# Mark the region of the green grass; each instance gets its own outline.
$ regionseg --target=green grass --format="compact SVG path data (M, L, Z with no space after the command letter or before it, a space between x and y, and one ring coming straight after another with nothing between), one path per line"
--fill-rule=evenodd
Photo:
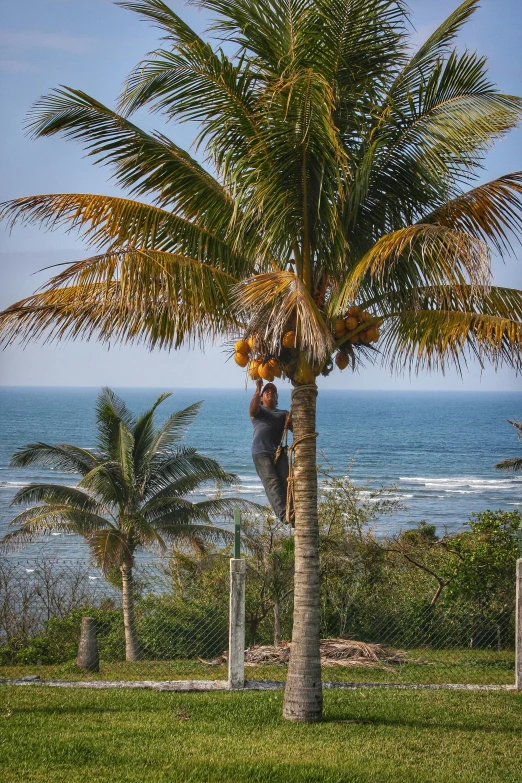
M514 651L497 652L490 650L433 650L419 649L410 651L407 656L415 661L419 659L424 663L395 665L389 670L359 667L325 667L322 674L324 681L428 683L503 684L514 684ZM146 661L130 664L123 662L102 662L99 674L87 675L76 668L74 662L49 666L0 666L0 677L15 678L37 673L43 679L65 679L69 680L90 679L124 680L227 679L227 666L208 666L197 661ZM286 679L286 666L258 666L245 668L247 679L261 679L282 680Z
M330 691L325 694L325 722L309 725L287 723L281 718L282 692L233 693L225 692L178 694L143 691L76 691L38 687L3 686L0 690L0 766L3 782L104 783L159 783L165 781L180 783L374 783L384 782L475 783L519 783L522 778L520 736L522 729L522 695L515 693L496 692L400 691Z

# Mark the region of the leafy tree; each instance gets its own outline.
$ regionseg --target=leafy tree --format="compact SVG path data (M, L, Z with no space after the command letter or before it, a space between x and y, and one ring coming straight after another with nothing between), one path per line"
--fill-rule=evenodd
M118 4L142 15L162 30L164 45L137 66L127 79L117 112L73 88L61 88L40 99L31 112L28 129L37 137L59 133L82 142L95 161L111 167L117 183L129 192L129 199L76 193L32 196L5 203L3 213L8 220L77 228L100 252L56 275L44 290L6 309L0 323L4 339L96 335L104 341L144 341L153 349L234 336L252 337L251 355L268 373L282 371L294 384L296 572L292 647L283 712L289 719L317 720L322 710L319 646L319 547L315 433L316 375L331 372L333 351L339 367L360 365L376 356L395 368L460 366L467 356L519 366L522 341L522 293L491 286L490 251L509 252L511 235L521 235L522 173L517 172L473 188L487 150L520 121L521 99L500 93L487 77L485 59L469 51L459 54L452 46L461 27L478 6L478 0L464 0L416 52L410 50L407 10L401 0L199 0L217 18L212 27L217 46L200 37L162 0L126 0ZM214 175L163 134L145 133L128 116L144 105L174 121L190 120L200 124L197 143L205 152ZM218 40L237 46L236 54L228 56Z
M16 528L1 540L0 547L7 550L33 540L43 533L59 530L84 536L95 560L113 582L116 573L121 581L127 662L137 660L140 654L134 616L133 575L134 553L138 547L158 547L164 551L169 543L182 540L194 542L227 538L227 532L213 525L213 520L232 513L234 504L246 509L252 505L243 500L220 498L193 503L184 496L209 480L231 484L237 478L223 469L218 462L197 452L195 448L177 445L198 411L200 402L171 414L160 428L153 427L156 409L170 394L162 394L148 411L136 418L121 399L106 387L99 395L97 406L98 449L92 452L70 444L49 445L41 442L29 444L15 453L10 464L16 467L39 466L80 474L81 479L77 487L45 483L28 485L17 492L12 504L32 504L13 519L10 526Z

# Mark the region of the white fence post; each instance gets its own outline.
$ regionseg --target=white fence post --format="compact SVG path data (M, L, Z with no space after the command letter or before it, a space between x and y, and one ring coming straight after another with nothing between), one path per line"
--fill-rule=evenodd
M230 600L229 623L228 676L229 689L240 689L244 687L245 617L245 587L246 561L241 559L230 558Z
M516 629L515 652L515 687L522 692L522 556L517 561L517 583L516 614Z

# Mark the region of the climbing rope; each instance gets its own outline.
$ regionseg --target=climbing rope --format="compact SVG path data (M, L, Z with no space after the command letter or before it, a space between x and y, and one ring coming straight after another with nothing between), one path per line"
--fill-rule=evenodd
M288 422L292 417L294 395L300 391L312 388L316 390L316 383L295 387L291 396L291 404L289 414L286 421L280 448L276 454L276 462L283 445L283 441L285 441L288 454L289 470L287 484L286 522L294 528L295 522L294 501L295 497L294 486L294 454L295 448L300 442L319 437L317 432L306 434L298 438L293 440L292 444L288 447Z

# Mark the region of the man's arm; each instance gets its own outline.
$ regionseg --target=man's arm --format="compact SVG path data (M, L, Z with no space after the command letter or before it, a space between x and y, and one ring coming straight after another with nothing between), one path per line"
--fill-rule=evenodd
M259 412L260 408L261 392L263 384L263 380L258 380L256 383L256 388L252 399L250 403L249 410L250 418L254 418Z

